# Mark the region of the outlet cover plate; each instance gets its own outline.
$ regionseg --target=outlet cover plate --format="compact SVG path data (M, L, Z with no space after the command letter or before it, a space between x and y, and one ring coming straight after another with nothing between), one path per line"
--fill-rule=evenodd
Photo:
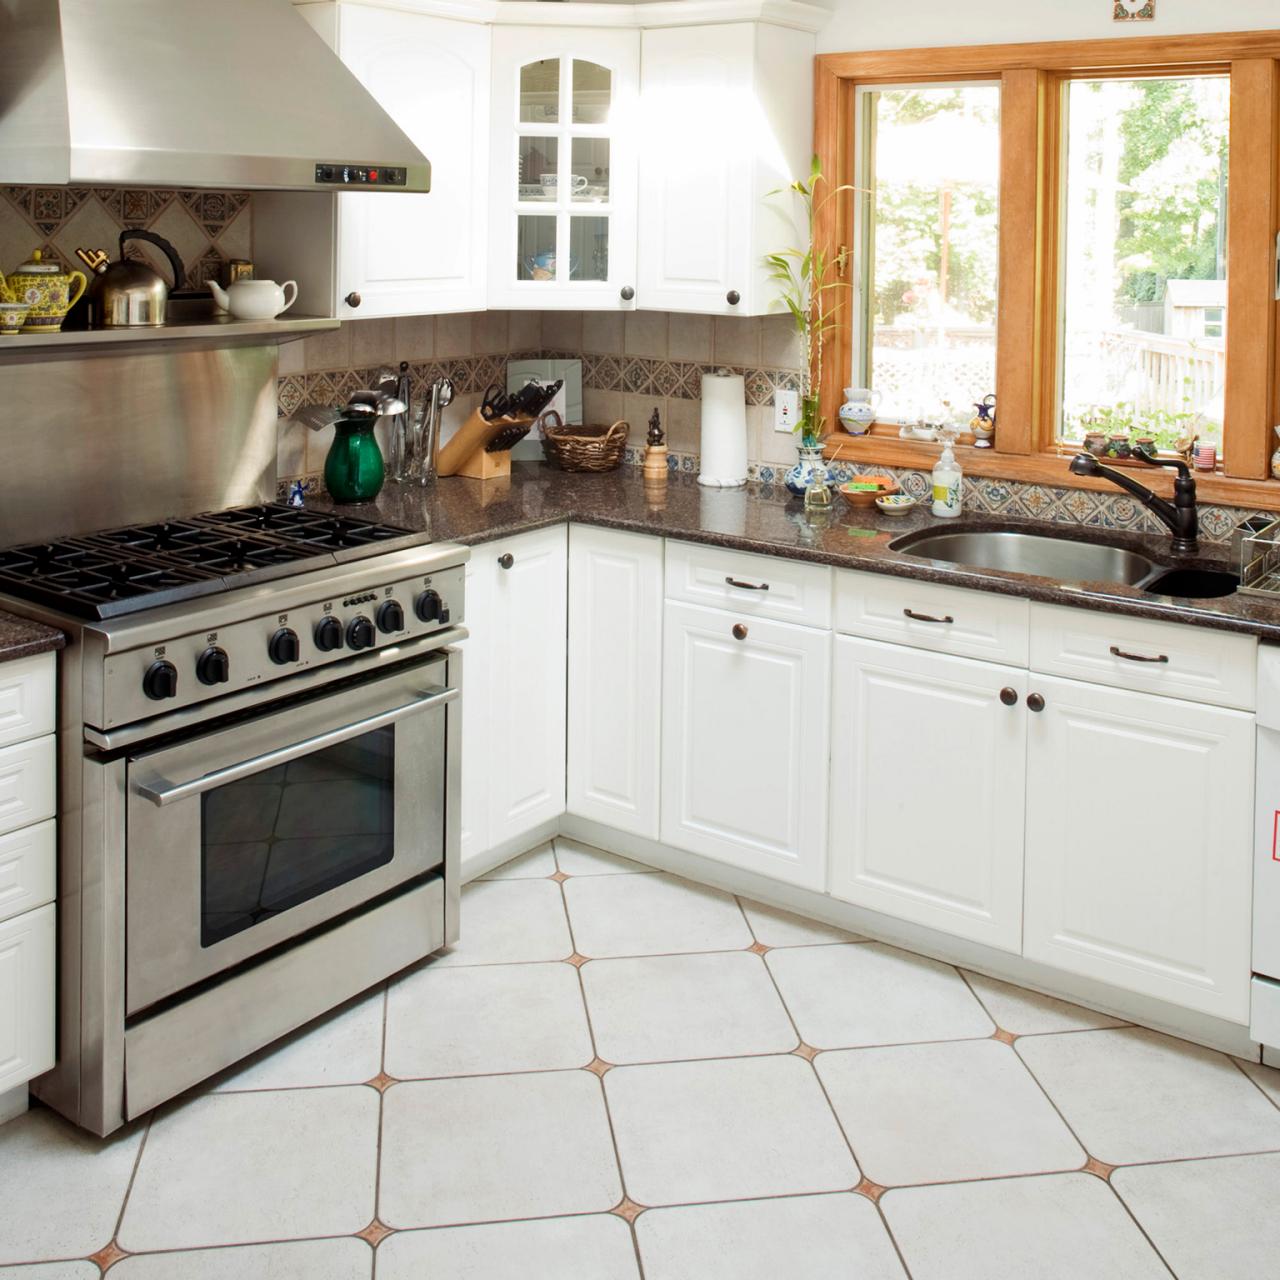
M799 410L799 394L797 390L778 388L774 393L775 405L775 431L781 433L790 433L794 431L798 422Z

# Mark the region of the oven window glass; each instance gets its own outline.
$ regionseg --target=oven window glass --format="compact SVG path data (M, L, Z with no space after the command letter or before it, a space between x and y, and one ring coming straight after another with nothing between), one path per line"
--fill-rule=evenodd
M201 946L208 947L392 861L394 845L394 724L205 793L202 798L202 847Z

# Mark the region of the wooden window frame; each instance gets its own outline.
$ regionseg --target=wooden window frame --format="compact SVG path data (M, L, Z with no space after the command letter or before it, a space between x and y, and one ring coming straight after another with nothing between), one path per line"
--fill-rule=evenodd
M1164 73L1230 75L1227 343L1223 458L1219 472L1197 476L1201 500L1280 511L1280 481L1269 478L1274 424L1280 421L1280 326L1275 296L1277 235L1280 231L1280 30L1157 38L1133 38L823 54L815 61L815 151L832 188L856 185L855 93L861 85L998 80L1002 87L996 379L998 426L994 449L960 446L963 469L971 475L1107 491L1108 482L1070 474L1066 462L1077 450L1057 443L1057 404L1061 190L1062 85L1071 79ZM835 459L929 470L936 459L937 445L900 439L895 428L875 428L862 438L828 429L826 455ZM824 346L820 410L829 425L837 422L842 389L853 366L853 288L835 290L837 327ZM832 262L853 236L855 191L846 190L825 204L815 232ZM1146 480L1159 492L1172 493L1172 475L1147 472Z

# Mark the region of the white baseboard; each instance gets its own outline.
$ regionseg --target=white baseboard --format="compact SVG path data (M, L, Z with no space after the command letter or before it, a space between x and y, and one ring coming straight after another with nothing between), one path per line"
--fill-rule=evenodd
M561 829L561 818L556 818L545 821L531 830L475 855L461 859L460 876L463 884L482 876L513 858L533 849L553 838Z

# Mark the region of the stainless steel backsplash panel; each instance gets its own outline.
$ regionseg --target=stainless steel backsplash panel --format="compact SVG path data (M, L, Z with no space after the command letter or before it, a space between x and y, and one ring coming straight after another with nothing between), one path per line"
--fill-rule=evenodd
M36 358L0 357L0 547L266 500L274 497L277 449L276 344L261 345L195 349L179 347L121 355L49 355Z

